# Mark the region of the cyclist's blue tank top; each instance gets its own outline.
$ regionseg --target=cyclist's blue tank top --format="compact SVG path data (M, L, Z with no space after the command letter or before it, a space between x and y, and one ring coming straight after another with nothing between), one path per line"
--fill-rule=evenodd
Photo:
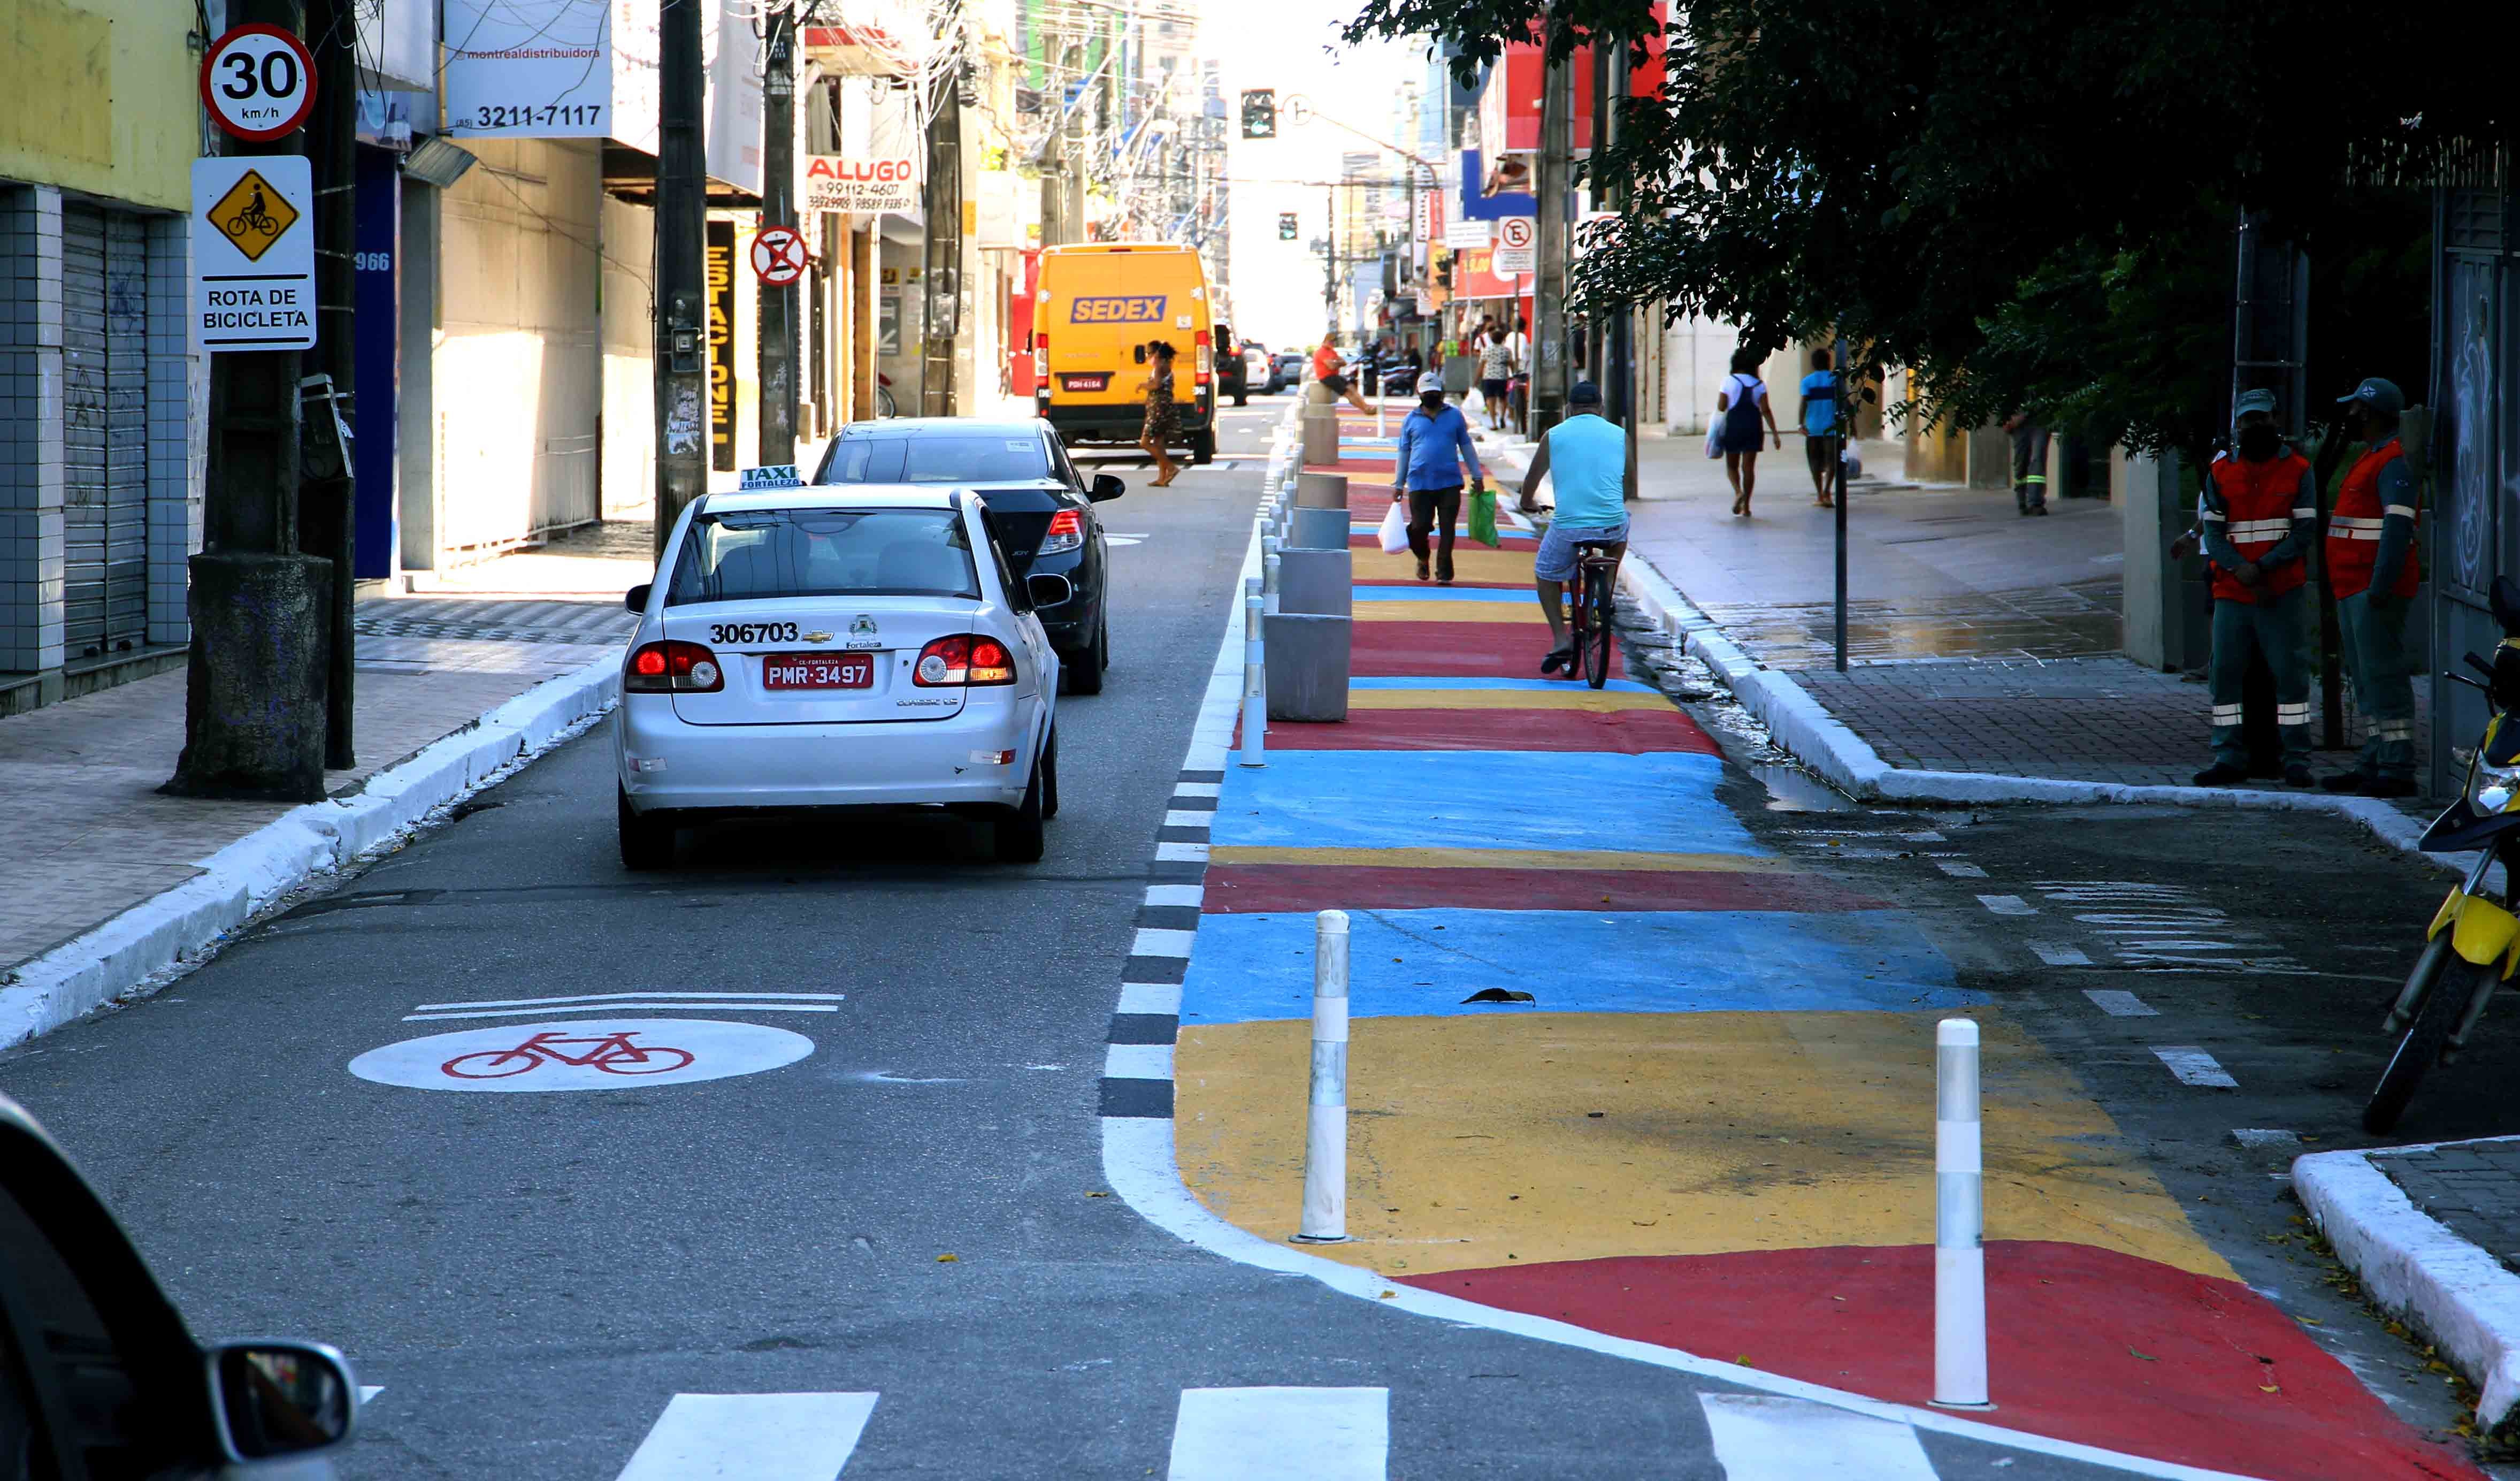
M1548 431L1549 473L1555 500L1554 522L1569 528L1612 528L1626 519L1622 496L1626 459L1626 432L1597 414L1571 416Z

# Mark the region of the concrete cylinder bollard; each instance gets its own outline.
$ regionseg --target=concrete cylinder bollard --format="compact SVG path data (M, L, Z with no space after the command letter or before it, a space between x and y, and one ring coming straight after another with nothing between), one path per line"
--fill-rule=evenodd
M1267 717L1264 600L1258 593L1246 590L1244 618L1246 630L1241 740L1238 760L1243 767L1265 767L1265 737Z
M1983 1240L1982 1161L1978 1025L1970 1019L1942 1019L1937 1030L1936 1220L1933 1404L1939 1407L1989 1409Z
M1346 509L1299 507L1293 511L1292 537L1283 548L1298 550L1346 550L1350 548L1352 517Z
M1304 1189L1297 1243L1335 1243L1349 1240L1344 1225L1347 1137L1347 1076L1349 1030L1349 918L1343 911L1329 910L1318 913Z
M1304 472L1296 481L1294 503L1299 508L1335 508L1343 510L1349 507L1350 492L1348 475L1339 473Z
M1302 463L1309 465L1334 465L1339 458L1339 425L1336 411L1333 406L1307 407L1302 426Z

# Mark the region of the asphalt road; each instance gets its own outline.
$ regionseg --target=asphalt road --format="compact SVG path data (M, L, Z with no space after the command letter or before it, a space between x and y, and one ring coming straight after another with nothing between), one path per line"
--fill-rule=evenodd
M1114 666L1104 695L1061 702L1062 809L1039 867L988 865L959 829L720 829L695 838L670 877L627 875L614 855L608 739L599 729L479 797L468 814L320 899L254 930L160 997L45 1037L0 1059L0 1088L39 1115L102 1189L203 1336L296 1333L342 1346L378 1393L340 1468L347 1477L615 1478L679 1395L878 1395L844 1477L1112 1477L1167 1474L1185 1389L1274 1386L1386 1389L1393 1477L1722 1477L1699 1398L1721 1387L1598 1353L1413 1317L1212 1257L1146 1225L1103 1182L1097 1096L1108 1021L1155 837L1235 589L1274 400L1228 418L1227 470L1198 471L1104 508L1108 529L1145 538L1115 550ZM2340 1093L2290 1090L2311 1060L2358 1088L2376 1064L2359 979L2142 979L2187 1043L2223 1043L2252 1103L2145 1081L2140 1043L2106 1022L2066 1021L2073 989L2015 965L2007 981L2055 1001L2059 1042L2081 1035L2111 1106L2158 1142L2168 1179L2234 1194L2228 1248L2280 1216L2272 1180L2220 1147L2218 1126L2330 1127L2353 1113ZM533 1024L532 1014L406 1022L420 1007L624 992L648 1000L717 991L772 1006L650 1015L765 1024L814 1041L805 1058L737 1078L570 1094L454 1094L376 1084L345 1069L358 1055L418 1036ZM2073 832L2093 876L2205 871L2217 838L2145 817ZM1928 1433L1918 1440L1941 1481L2107 1474L2042 1456ZM2000 965L2018 932L1934 875L1902 884L1944 920L1946 949ZM1988 872L2067 877L2053 838L2001 819L1971 829ZM2318 946L2419 924L2404 867L2369 859L2394 893L2368 891ZM2235 910L2299 911L2299 886L2254 892L2235 879L2211 891ZM1239 1442L1244 1456L1320 1440L1299 1423ZM2239 1005L2266 1018L2217 1039L2203 1017ZM1777 824L1745 779L1736 805Z

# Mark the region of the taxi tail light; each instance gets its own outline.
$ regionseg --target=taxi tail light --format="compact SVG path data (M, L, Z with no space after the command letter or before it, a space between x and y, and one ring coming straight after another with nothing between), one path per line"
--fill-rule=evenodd
M1075 510L1059 510L1053 518L1038 548L1037 555L1050 555L1073 551L1082 547L1084 534L1081 516Z
M945 688L1012 685L1016 679L1012 653L998 640L982 635L963 634L933 640L923 647L913 670L913 682L916 687Z
M644 644L630 654L623 675L623 690L633 693L714 693L724 690L724 669L711 650L698 644L674 639Z

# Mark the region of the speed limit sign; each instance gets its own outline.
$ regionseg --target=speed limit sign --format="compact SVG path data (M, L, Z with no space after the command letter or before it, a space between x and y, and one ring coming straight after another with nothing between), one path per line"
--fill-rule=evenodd
M221 129L238 138L261 142L279 138L298 128L311 110L315 88L313 58L301 40L287 28L266 24L246 24L229 29L212 47L202 63L200 85L203 103Z
M755 237L750 252L750 262L760 282L770 287L786 287L798 281L807 266L808 256L805 245L795 230L782 225L762 228Z

